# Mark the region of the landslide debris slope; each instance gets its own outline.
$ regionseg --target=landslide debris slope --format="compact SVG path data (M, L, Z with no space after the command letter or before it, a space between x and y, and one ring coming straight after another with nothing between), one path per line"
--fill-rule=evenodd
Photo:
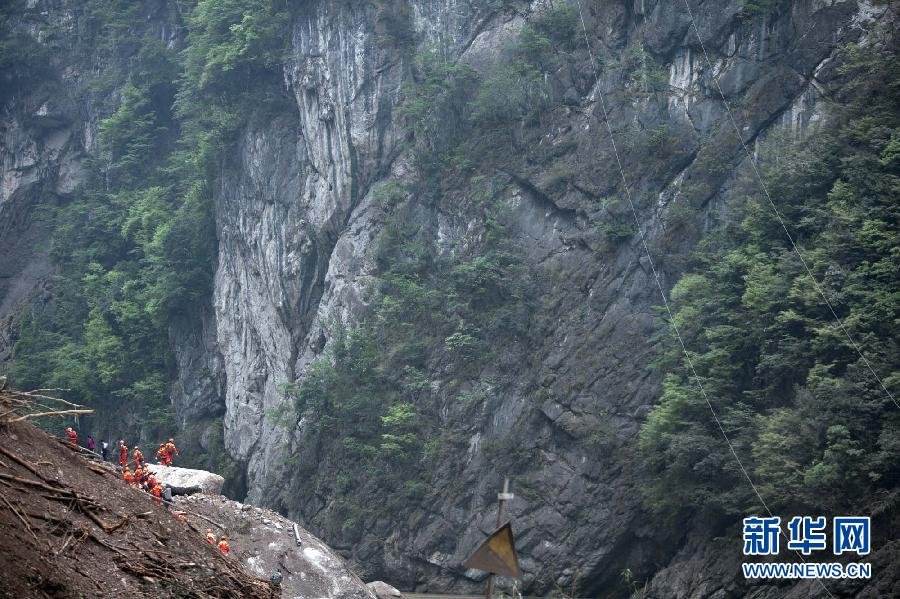
M243 563L248 570L259 576L268 579L276 570L282 574L282 597L311 597L337 599L374 599L374 595L363 582L331 548L299 526L297 527L298 545L294 531L295 523L272 511L234 501L219 495L195 494L175 497L176 509L204 516L224 526L231 542L231 557Z
M0 429L0 526L0 597L185 597L262 598L273 597L269 584L250 575L234 558L223 556L206 542L199 527L190 522L183 523L153 503L152 498L123 483L114 468L88 460L71 447L29 424L17 422Z

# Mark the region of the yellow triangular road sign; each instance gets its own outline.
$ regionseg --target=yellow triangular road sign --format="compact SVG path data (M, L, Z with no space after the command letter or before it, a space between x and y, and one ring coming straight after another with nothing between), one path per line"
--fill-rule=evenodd
M507 522L488 537L462 565L467 568L477 569L499 575L515 578L522 578L514 543L514 539L511 524Z

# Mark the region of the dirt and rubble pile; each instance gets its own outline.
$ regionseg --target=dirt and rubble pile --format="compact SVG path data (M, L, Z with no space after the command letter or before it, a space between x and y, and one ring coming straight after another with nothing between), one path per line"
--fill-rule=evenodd
M237 502L221 496L195 494L175 497L175 509L201 515L221 526L213 528L216 535L227 534L231 545L231 556L244 564L247 569L262 578L269 579L277 572L281 575L282 598L288 599L312 597L334 599L376 599L375 595L347 565L345 561L320 540L295 523L272 511Z
M273 512L200 491L222 477L203 471L156 467L161 480L192 494L176 497L170 512L154 504L152 497L125 483L116 467L25 422L0 423L0 531L0 562L9 566L0 569L0 597L73 597L96 596L135 597L263 597L353 599L375 599L375 595L328 546L293 522ZM204 538L210 528L218 540L224 534L231 540L231 554L224 556ZM188 521L180 523L175 514L183 512ZM270 582L276 571L280 577L278 586Z
M77 449L25 422L0 424L0 546L0 597L184 597L263 598L279 596L268 582L253 577L235 558L223 556L203 539L202 520L181 522L154 503L151 497L124 484L114 466L88 459Z

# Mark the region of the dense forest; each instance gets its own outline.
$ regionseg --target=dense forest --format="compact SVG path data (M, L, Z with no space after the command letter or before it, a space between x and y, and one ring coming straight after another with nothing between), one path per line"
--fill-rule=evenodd
M848 47L842 73L846 83L829 107L826 124L799 141L777 131L759 145L761 173L773 205L753 175L741 182L742 200L701 244L685 273L672 290L675 322L683 335L697 376L770 509L809 510L836 513L861 508L879 514L896 506L898 471L895 459L900 418L895 399L900 381L897 340L898 304L898 215L900 91L896 46L879 49ZM658 366L667 372L661 399L641 431L641 449L646 461L648 500L656 508L677 509L684 505L731 515L763 509L724 442L675 339L667 338Z

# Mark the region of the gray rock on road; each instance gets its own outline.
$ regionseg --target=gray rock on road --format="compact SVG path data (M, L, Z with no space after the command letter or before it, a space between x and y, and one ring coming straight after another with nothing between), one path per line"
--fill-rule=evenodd
M403 595L398 589L380 580L371 582L366 585L376 596L379 599L401 599Z

